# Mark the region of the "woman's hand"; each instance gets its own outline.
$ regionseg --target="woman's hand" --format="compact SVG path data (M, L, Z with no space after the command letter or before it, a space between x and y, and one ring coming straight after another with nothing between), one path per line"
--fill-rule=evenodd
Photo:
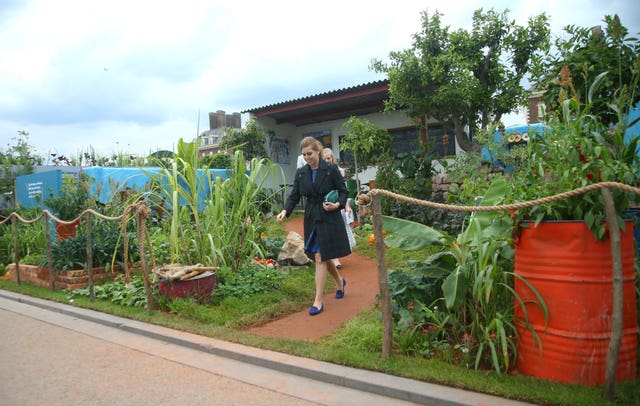
M323 207L325 211L333 211L339 208L340 207L340 203L339 202L333 203L326 201L324 202L323 203Z
M280 222L283 220L287 213L287 211L286 210L282 210L276 217L277 221Z

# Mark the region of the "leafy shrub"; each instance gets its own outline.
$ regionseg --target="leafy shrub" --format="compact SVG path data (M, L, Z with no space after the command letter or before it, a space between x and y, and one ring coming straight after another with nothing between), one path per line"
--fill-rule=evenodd
M265 258L277 259L280 251L285 242L285 239L281 237L268 237L264 239L265 251Z
M147 304L147 300L143 277L140 275L134 275L131 279L131 286L129 289L125 284L123 275L119 275L112 281L108 281L99 285L94 285L94 297L101 300L107 300L116 305L134 307L145 307ZM69 299L72 299L78 296L84 296L89 297L90 293L88 287L74 290L70 292ZM157 284L154 293L157 297Z
M203 156L200 162L201 166L205 166L212 169L233 169L233 156L227 153L223 152L219 152L217 153Z
M119 223L106 221L101 219L95 219L92 229L92 258L94 267L106 266L111 263L114 258L116 262L123 263L124 250L119 227ZM62 271L85 268L87 264L86 239L86 228L79 228L78 235L74 238L70 238L58 241L52 244L53 264L53 268L58 271ZM137 252L137 244L135 239L132 234L129 239L128 249L131 256L135 256Z
M22 224L19 220L17 225L18 233L18 257L22 258L44 252L46 244L44 224L40 221L30 224ZM10 221L0 225L0 263L5 265L14 262L14 237L13 228ZM39 215L40 209L34 208L17 208L13 210L25 219L31 219L35 218ZM11 213L7 212L7 216Z
M253 295L278 290L285 279L285 275L279 270L258 265L251 264L237 272L233 272L227 267L222 267L218 273L218 286L216 290L215 298L220 300L229 296L240 298L244 298Z
M409 276L393 276L393 285L394 313L398 331L398 344L403 352L439 358L444 361L478 369L493 368L499 373L510 370L515 356L515 342L513 272L513 250L510 244L513 227L512 219L508 215L479 212L470 218L468 225L455 239L446 234L419 224L391 218L384 218L384 227L389 233L385 240L389 246L407 249L414 249L423 245L436 243L443 248L422 262L414 262ZM482 200L482 205L493 205L504 199L506 184L504 178L496 178ZM538 298L546 315L546 307L542 299Z

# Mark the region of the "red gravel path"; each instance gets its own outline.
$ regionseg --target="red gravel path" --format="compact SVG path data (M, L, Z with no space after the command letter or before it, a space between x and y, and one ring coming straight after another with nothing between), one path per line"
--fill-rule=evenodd
M247 331L253 334L263 336L304 340L316 340L332 333L344 323L364 310L372 308L375 303L375 296L379 292L378 285L376 264L374 260L353 253L349 256L341 259L343 267L340 271L342 275L347 281L344 298L339 300L335 299L335 292L328 293L324 297L325 310L321 314L314 316L309 316L307 309L270 322L261 326L251 328ZM297 217L286 221L285 226L286 231L296 231L303 236L303 217ZM309 297L309 307L313 304L313 297ZM328 283L333 284L331 277Z

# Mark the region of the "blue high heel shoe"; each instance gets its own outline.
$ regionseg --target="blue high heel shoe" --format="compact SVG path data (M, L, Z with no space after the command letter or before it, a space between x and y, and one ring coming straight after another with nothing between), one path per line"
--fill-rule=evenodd
M343 285L341 289L336 290L336 294L335 295L336 299L342 299L344 296L344 291L346 284L346 279L342 278Z

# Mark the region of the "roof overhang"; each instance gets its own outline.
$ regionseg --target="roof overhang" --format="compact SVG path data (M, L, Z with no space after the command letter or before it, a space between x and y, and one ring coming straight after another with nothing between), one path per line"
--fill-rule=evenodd
M382 80L361 85L269 105L246 110L242 113L252 113L256 118L269 117L274 119L277 124L291 124L298 126L346 118L352 116L357 116L384 111L384 101L388 98L389 90L388 80Z

